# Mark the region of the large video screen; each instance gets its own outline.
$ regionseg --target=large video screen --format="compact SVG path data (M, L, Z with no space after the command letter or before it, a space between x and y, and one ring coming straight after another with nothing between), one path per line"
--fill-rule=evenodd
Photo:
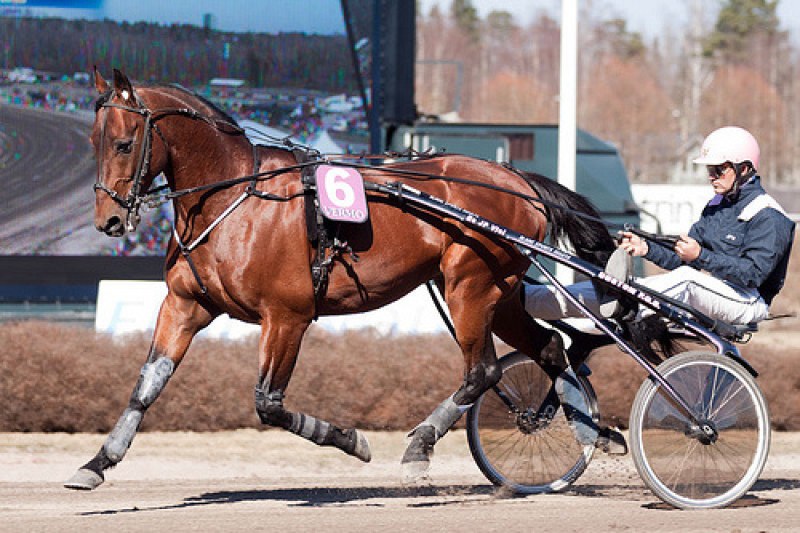
M348 30L340 0L228 0L224 2L208 0L86 0L64 1L18 0L0 3L0 33L4 47L0 55L0 256L50 257L71 256L162 256L171 233L172 208L169 203L145 212L140 228L122 238L110 238L95 230L93 220L96 163L88 137L94 117L95 90L91 74L93 65L109 80L115 67L121 69L136 83L177 83L211 100L235 118L254 142L269 144L285 137L328 153L359 153L369 149L369 132L365 101L370 90L359 75L368 75L368 61L355 66L368 49L369 24L363 21L364 10L358 8Z

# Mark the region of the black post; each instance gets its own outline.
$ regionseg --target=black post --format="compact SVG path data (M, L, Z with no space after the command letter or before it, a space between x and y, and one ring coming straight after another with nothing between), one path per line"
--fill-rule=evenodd
M384 23L382 13L383 0L373 0L373 9L372 56L371 72L372 78L372 86L369 111L370 151L374 154L382 153L384 143L381 126L383 111L383 82L382 78L383 74L382 64L383 60L383 40L382 35Z
M416 108L414 98L414 84L416 8L415 0L373 0L372 70L372 107L370 117L371 152L380 153L385 149L387 140L384 136L384 130L389 134L398 124L413 124L416 118Z

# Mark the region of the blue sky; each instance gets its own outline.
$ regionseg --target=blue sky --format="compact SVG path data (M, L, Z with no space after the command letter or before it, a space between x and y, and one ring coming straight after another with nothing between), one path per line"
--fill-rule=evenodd
M73 15L97 18L108 18L133 22L142 20L159 22L163 24L178 23L202 24L202 15L209 12L215 16L215 28L225 31L257 31L261 32L296 31L327 34L344 32L339 0L73 0L71 1L102 5L101 10L53 10L54 14L65 16ZM623 16L629 23L628 30L641 32L646 37L652 37L669 29L679 29L687 24L688 0L593 0L596 7L607 11L610 17L616 15ZM495 8L510 11L523 25L530 21L542 10L558 17L561 0L472 0L482 17ZM792 30L795 39L800 39L800 0L780 0L778 10L784 29ZM69 4L71 0L0 0L0 7L24 5L26 1L32 3ZM434 5L447 10L453 0L419 0L424 13Z
M163 24L181 23L200 26L203 22L203 13L213 14L215 28L223 31L258 32L296 31L326 34L345 32L344 23L341 16L339 0L107 0L93 0L102 6L98 9L37 8L35 13L78 18L108 18L113 20L133 22L141 21L156 22ZM41 0L15 0L14 4L24 9L25 2L37 2ZM45 2L49 4L70 5L70 0ZM0 7L6 7L6 2L0 0Z
M687 22L689 0L593 0L596 7L605 10L611 19L613 12L628 20L628 30L642 33L646 38L661 34L666 29L681 29ZM473 0L473 4L483 17L492 10L505 10L511 12L523 25L531 21L541 9L557 17L561 9L561 0ZM800 0L780 0L778 6L778 14L784 29L791 30L797 40L800 36ZM421 0L422 11L426 12L434 5L438 5L440 9L448 10L452 0ZM719 5L719 1L703 0L705 4Z

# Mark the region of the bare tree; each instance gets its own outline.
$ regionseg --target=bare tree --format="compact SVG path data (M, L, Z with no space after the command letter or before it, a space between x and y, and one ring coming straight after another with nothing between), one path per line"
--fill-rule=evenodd
M636 180L669 181L697 149L704 135L720 125L736 124L752 129L762 144L763 175L768 182L800 181L800 60L787 32L780 30L775 0L725 0L717 4L701 0L684 0L672 7L685 10L688 25L676 28L665 27L665 34L647 42L601 0L587 0L580 5L578 124L583 128L618 146L631 176ZM437 11L420 18L418 58L439 61L439 65L422 64L418 69L417 99L421 110L452 110L458 64L463 77L461 118L466 121L501 122L557 121L560 32L558 22L545 11L523 29L508 12L495 11L483 20L476 19L470 2L459 2L447 15Z

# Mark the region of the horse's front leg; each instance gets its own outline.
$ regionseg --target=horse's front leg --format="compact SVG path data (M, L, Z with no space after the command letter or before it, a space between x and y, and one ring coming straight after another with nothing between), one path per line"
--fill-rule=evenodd
M195 334L212 320L213 316L193 300L180 298L170 292L161 306L153 339L146 362L142 368L139 378L130 397L128 405L97 454L74 474L64 485L67 489L92 490L104 482L104 471L114 466L122 460L131 444L142 421L144 414L149 407L159 396L186 352Z
M371 454L366 437L356 429L343 430L328 422L303 413L293 413L284 408L283 399L295 365L302 337L309 324L309 320L300 317L294 318L284 314L273 313L265 319L262 325L262 334L260 348L259 379L255 389L255 399L256 411L262 423L285 429L321 446L333 446L366 462L371 461Z

